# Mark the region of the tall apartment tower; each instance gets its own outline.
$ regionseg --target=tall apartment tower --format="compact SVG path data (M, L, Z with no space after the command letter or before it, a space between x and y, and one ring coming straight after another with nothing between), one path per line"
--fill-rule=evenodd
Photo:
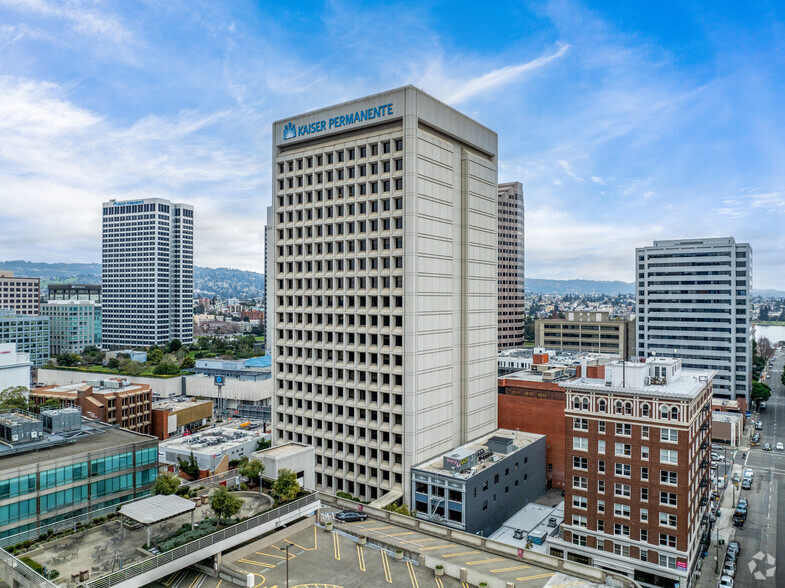
M561 384L566 394L565 420L568 477L565 492L563 538L548 538L552 553L573 561L622 573L647 586L689 586L701 555L709 542L711 407L713 370L683 370L681 359L650 357L644 362L616 362L606 365L604 377L575 379Z
M522 184L518 182L498 184L498 316L499 350L522 347L524 343L525 313L524 302L524 201Z
M102 293L103 305L103 343L105 347L129 347L162 344L174 339L190 344L193 340L193 207L185 204L174 204L165 199L151 198L140 200L118 202L114 200L103 203Z
M496 428L497 282L497 134L413 87L408 86L276 122L273 126L273 214L271 220L268 296L269 324L274 333L273 366L274 391L273 432L275 442L296 441L316 447L316 485L319 490L348 492L367 501L395 491L410 503L410 467L487 433Z
M718 397L730 399L741 397L748 400L751 387L751 341L752 249L748 243L736 243L733 237L700 239L655 241L654 245L636 249L637 337L637 351L640 356L682 357L684 367L717 370L713 392Z

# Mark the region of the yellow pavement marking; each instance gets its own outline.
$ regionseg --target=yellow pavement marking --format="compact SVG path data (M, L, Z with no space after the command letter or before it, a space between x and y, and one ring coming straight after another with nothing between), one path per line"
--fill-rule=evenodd
M219 588L222 582L222 579L220 579L218 585L217 584L216 588Z
M413 569L412 563L410 561L406 561L409 574L412 584L412 588L419 588L415 573Z
M338 540L338 533L332 533L333 537L334 549L334 553L335 559L340 561L340 548Z
M516 578L517 581L522 581L550 577L554 575L554 573L545 573L543 574L535 575L524 577Z
M439 540L438 538L425 538L419 539L419 537L415 543L415 541L411 541L411 542L416 544Z
M252 573L253 575L258 577L262 580L252 588L259 588L263 586L266 582L265 583L265 578L262 574Z
M289 541L290 544L300 548L307 551L317 550L318 545L317 541L316 526L313 527L314 533L314 547L310 548L307 548L293 542ZM281 551L285 551L285 549L276 546L272 546Z
M366 570L365 566L363 548L361 545L357 545L358 558L359 564L361 571L365 572Z
M386 526L377 527L373 528L367 527L364 529L371 531L377 531L385 529L394 528L394 525L384 525Z
M439 557L445 558L448 558L461 556L464 555L468 555L480 552L477 550L473 550L469 551L459 552L447 554L443 554Z
M443 585L441 579L437 576L436 578L435 576L436 583L439 588L443 588Z
M422 548L423 551L430 550L440 549L448 547L452 547L455 545L453 544L443 544L441 545L433 546Z
M581 581L570 581L572 582L568 582L556 585L549 585L548 588L563 588L568 586L572 586L582 584L586 585L585 584L585 582Z
M256 554L269 557L285 560L287 559L285 556L281 556L273 554L269 554L262 552L255 552ZM297 556L291 553L290 552L288 560L289 559L293 559Z
M527 565L520 565L518 566L509 567L505 568L502 568L490 570L492 573L500 572L504 572L517 570L524 569L532 567L533 566Z
M369 524L375 524L379 522L379 521L378 521L370 519L366 520L352 523L349 523L358 526Z
M258 562L254 560L244 559L239 559L236 561L243 563L250 564L270 569L274 568L277 566L270 564L266 563Z
M467 582L463 582L462 584L462 588L470 588L469 584Z
M179 570L179 571L172 575L165 583L166 586L171 586L174 581L182 574L186 572L186 570Z
M188 588L194 588L194 587L204 575L203 573L199 573L191 583Z
M395 537L412 535L416 534L415 532L411 531L407 532L404 532L392 534L388 534L387 536L391 537Z
M490 563L498 561L502 561L505 559L503 558L489 558L491 559L479 560L465 562L465 565L473 565L477 564Z
M392 582L390 570L386 552L383 548L381 554L382 562L385 575L385 578L387 582L392 584Z

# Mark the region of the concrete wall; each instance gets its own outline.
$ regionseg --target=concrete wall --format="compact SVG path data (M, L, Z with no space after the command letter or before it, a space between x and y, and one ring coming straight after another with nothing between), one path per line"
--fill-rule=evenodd
M82 382L88 380L95 380L118 377L119 374L50 369L42 368L38 370L38 382L48 385L62 385ZM157 398L163 398L181 395L183 391L182 376L166 378L136 377L127 376L135 383L149 385L153 396Z

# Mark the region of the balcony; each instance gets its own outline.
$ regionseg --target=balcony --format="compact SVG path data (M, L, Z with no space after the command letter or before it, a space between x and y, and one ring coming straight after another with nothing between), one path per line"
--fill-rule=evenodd
M699 467L702 469L706 469L709 465L709 464L708 460L704 459L700 462L700 463Z

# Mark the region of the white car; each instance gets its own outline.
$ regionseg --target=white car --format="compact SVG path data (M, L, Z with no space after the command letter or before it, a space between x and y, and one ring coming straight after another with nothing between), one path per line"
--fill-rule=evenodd
M735 579L736 571L736 564L730 561L726 561L721 572L721 576L729 576Z
M785 447L782 442L778 442L775 447L776 449L780 451L785 450Z
M718 588L733 588L734 582L733 578L729 576L725 575L723 575L720 580L718 584Z
M724 461L724 459L723 455L715 453L711 453L711 459L714 461Z
M745 477L754 478L754 471L750 468L746 468L743 473L743 476L741 477Z

